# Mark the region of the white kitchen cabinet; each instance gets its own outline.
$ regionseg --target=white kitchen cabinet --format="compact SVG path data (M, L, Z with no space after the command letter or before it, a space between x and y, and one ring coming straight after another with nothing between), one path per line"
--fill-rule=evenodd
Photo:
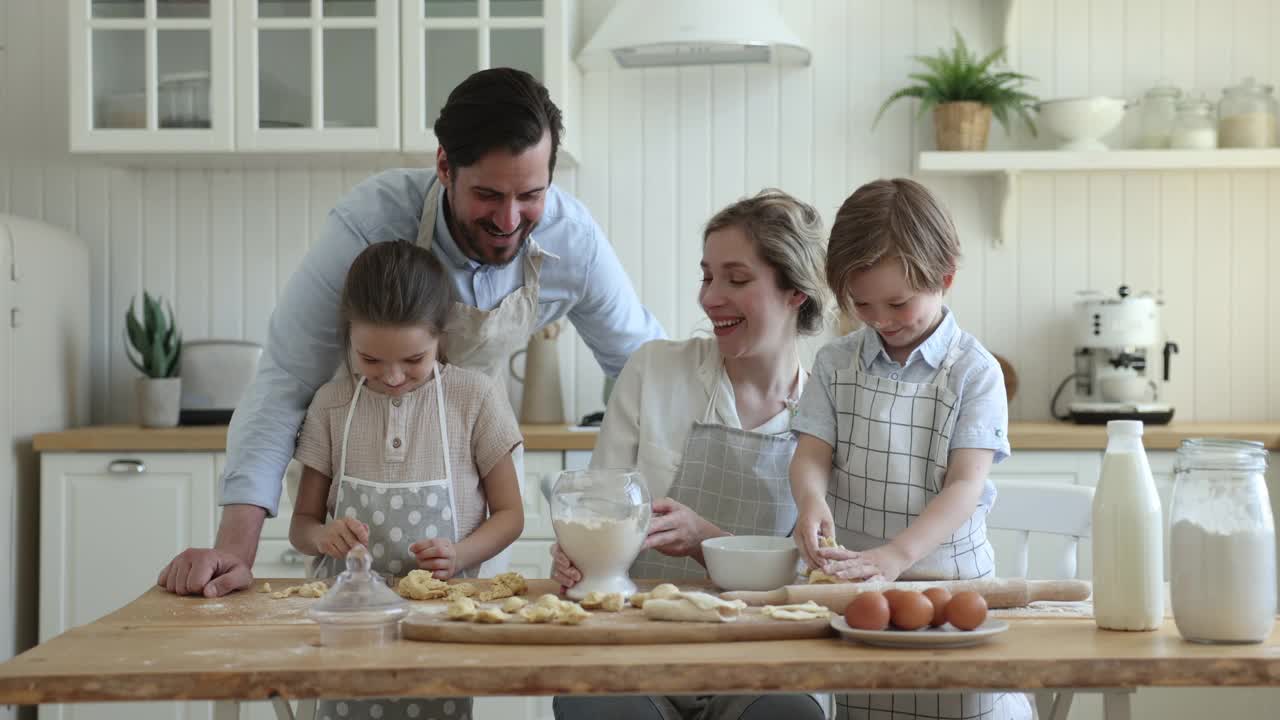
M69 0L69 67L70 147L73 152L173 152L228 151L234 149L233 101L232 14L231 2L203 0Z
M396 0L235 0L236 76L236 148L243 151L393 151L399 148L399 76L398 9Z
M214 539L214 465L211 453L45 453L41 458L40 598L40 642L117 610L154 586L160 569L176 554L189 547L209 547ZM190 720L212 720L212 704L207 702L128 703L45 705L38 707L41 720L95 720L155 718Z
M552 98L566 118L574 116L580 101L581 74L573 59L577 0L406 0L401 7L401 37L403 76L403 150L410 152L435 153L437 144L432 127L451 89L473 72L494 67L512 67L529 72L547 86ZM561 149L571 157L576 155L571 145L578 133L568 132Z

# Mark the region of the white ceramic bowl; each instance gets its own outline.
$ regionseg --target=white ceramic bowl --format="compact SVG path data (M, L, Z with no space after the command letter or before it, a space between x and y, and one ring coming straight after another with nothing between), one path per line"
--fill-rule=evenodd
M1122 99L1100 96L1042 101L1037 107L1040 125L1065 141L1058 149L1069 150L1108 150L1107 146L1099 140L1117 127L1124 118L1127 103Z
M703 556L711 579L721 590L771 590L795 582L799 555L793 539L788 537L749 535L710 538L702 542Z

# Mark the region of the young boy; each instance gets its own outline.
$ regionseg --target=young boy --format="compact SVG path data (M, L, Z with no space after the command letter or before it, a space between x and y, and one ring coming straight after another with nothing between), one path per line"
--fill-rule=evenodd
M842 309L866 325L820 349L793 424L799 442L790 467L790 479L798 510L795 539L809 565L844 580L965 579L994 575L994 553L986 537L985 518L996 496L987 474L991 465L1009 456L1006 397L999 363L975 338L961 329L941 298L953 282L960 253L957 233L946 211L923 186L906 178L865 184L844 202L832 227L827 256L827 279ZM1032 717L1024 695L949 692L945 694L838 695L838 718L867 718L875 711L892 711L894 720L912 717L1012 720ZM821 547L820 538L834 537L840 547Z

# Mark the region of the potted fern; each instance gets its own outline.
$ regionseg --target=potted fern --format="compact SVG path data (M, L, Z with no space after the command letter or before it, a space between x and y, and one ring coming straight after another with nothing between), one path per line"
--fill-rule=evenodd
M936 144L938 150L985 150L993 114L1008 133L1010 116L1017 115L1025 121L1033 136L1037 132L1029 111L1038 99L1022 90L1023 83L1033 78L1016 72L995 70L991 67L1004 57L1005 49L1001 48L982 58L969 50L962 36L956 31L956 46L950 52L940 49L935 56L916 56L916 60L925 66L926 72L911 73L908 77L919 83L895 91L882 105L875 119L876 124L890 105L903 98L920 99L918 118L933 109Z
M171 305L166 316L159 297L153 297L144 290L141 321L136 317L133 299L125 316L126 354L130 361L144 376L138 380L137 389L141 425L148 427L172 427L177 425L180 410L181 386L178 374L182 345L181 333L177 330Z

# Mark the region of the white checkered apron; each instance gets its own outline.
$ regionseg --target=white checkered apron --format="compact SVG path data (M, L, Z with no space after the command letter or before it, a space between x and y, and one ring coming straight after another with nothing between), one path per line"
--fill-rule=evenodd
M941 491L947 468L951 439L958 413L958 397L947 385L952 367L962 354L958 346L961 334L957 332L937 373L930 383L909 383L873 375L861 370L862 343L854 350L852 367L835 372L833 380L837 426L832 479L827 495L839 543L850 550L868 550L884 544L908 526ZM903 720L914 718L957 720L1023 720L1031 717L1029 704L1021 693L853 693L836 695L837 718L853 720ZM986 537L986 507L979 507L971 518L931 554L905 571L901 579L970 579L994 574L994 553Z
M443 463L444 478L400 483L385 483L346 476L347 443L351 424L365 379L361 378L355 389L345 422L336 480L339 484L334 516L355 518L369 526L369 544L374 570L385 577L403 574L416 567L416 561L409 547L420 539L444 536L458 542L456 505L453 492L443 388L438 363L433 370ZM316 709L316 720L355 720L359 718L374 718L380 720L423 720L434 717L469 720L473 699L464 698L379 698L367 700L320 700ZM336 576L346 563L324 556L316 569L316 576L324 578ZM474 570L464 574L473 577Z

